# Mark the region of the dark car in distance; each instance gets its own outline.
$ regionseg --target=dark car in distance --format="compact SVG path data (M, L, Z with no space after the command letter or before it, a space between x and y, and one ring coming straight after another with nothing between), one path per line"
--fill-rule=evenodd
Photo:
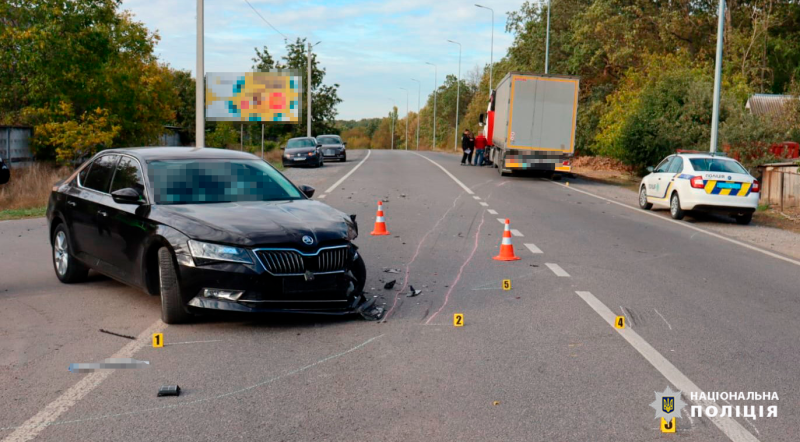
M366 275L364 262L353 242L358 233L354 215L349 216L321 202L311 200L314 188L295 185L266 162L248 153L210 148L175 148L158 147L103 150L52 189L47 212L55 273L63 283L81 282L92 269L161 298L163 322L186 323L199 308L252 312L292 312L340 314L354 313L364 302L363 291Z
M346 162L346 142L343 141L339 135L320 135L316 137L317 143L321 145L321 149L324 159L337 159L342 162Z
M284 167L303 165L307 165L315 167L320 167L324 165L324 160L321 149L321 146L314 137L299 137L288 140L282 156L282 163Z

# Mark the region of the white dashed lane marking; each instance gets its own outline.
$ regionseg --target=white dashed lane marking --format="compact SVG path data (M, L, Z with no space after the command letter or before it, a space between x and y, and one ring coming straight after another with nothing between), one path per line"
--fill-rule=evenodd
M489 204L485 202L482 202L482 200L479 204L484 207L488 207Z
M531 253L536 254L541 254L543 253L541 249L538 248L535 244L531 243L525 243L524 246L529 249Z
M490 213L492 215L497 215L498 213L498 212L492 209L487 209L488 213Z
M503 218L497 218L498 222L502 223L500 224L505 224L505 219Z
M570 275L563 269L557 264L553 263L546 263L546 265L556 276L563 277L570 277Z
M510 229L511 232L513 236L521 237L524 236L519 230L515 229Z
M476 200L480 200L481 198L479 196L475 195L472 197Z

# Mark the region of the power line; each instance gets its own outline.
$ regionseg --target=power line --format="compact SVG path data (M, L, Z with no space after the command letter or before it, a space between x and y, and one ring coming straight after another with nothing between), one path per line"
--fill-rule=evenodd
M283 36L285 40L288 40L288 37L282 33L276 28L259 13L252 5L248 0L244 0L257 15L269 26L276 32L282 36Z

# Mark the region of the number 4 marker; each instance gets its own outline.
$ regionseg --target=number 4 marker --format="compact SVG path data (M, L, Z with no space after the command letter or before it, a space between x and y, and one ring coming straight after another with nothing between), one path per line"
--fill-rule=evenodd
M623 316L618 316L615 318L615 322L614 324L616 329L624 329L625 327L625 317Z

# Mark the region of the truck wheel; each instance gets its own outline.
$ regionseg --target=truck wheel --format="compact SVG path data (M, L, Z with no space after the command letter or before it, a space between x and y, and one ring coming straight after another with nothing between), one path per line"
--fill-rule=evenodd
M191 316L186 310L180 292L180 288L172 254L168 248L163 247L158 250L159 266L159 282L161 301L162 317L162 321L167 324L175 324L188 322Z

